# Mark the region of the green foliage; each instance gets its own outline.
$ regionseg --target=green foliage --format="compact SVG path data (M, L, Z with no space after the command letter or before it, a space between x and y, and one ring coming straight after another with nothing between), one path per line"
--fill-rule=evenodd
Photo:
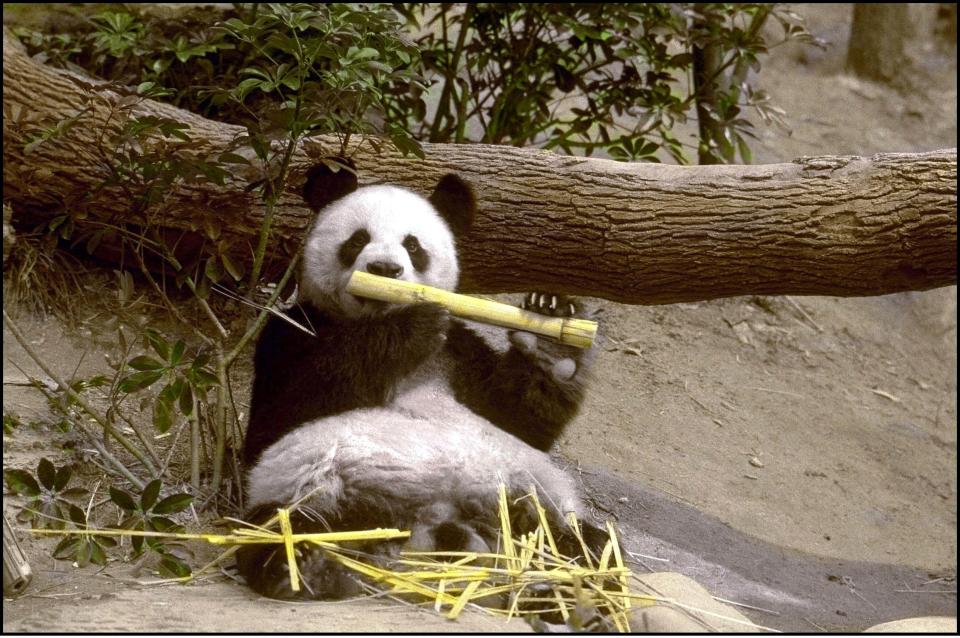
M21 426L21 421L16 415L4 413L3 416L3 433L5 436L13 433L17 427Z
M351 135L375 134L387 138L405 153L420 150L406 129L384 119L386 92L401 84L420 86L415 70L419 62L418 51L401 31L401 22L387 4L271 4L235 5L235 9L220 13L209 8L179 9L174 17L135 4L101 9L67 33L46 34L23 28L14 30L31 52L43 56L49 63L67 67L76 66L120 85L164 87L164 99L205 116L249 127L252 146L262 161L269 155L270 140L332 132L342 136L345 151ZM81 7L73 10L81 15L91 10Z
M69 6L54 26L57 32L47 33L24 28L15 28L14 32L28 48L29 53L41 56L40 60L56 66L81 70L107 80L129 85L151 82L169 89L168 98L175 104L208 116L215 116L218 110L196 92L195 87L215 85L235 71L243 56L213 27L222 12L210 7L181 8L173 14L133 4L121 5L102 5Z
M61 417L54 425L58 430L65 432L71 430L71 423L74 419L82 418L82 411L79 407L76 399L65 391L59 391L48 395L47 401L52 413ZM69 382L70 388L79 396L91 389L104 387L110 384L109 378L103 375L95 375L87 379L75 379Z
M472 3L468 4L399 4L408 21L428 27L416 41L430 80L443 83L434 111L428 114L420 93L398 90L388 115L411 129L415 137L433 142L479 142L520 146L536 145L589 155L600 150L617 159L658 161L658 153L685 163L684 145L673 133L674 124L686 122L696 107L709 132L731 142L719 150L726 161L734 160L730 149L748 150L742 136L750 134L751 123L740 114L743 106L755 107L762 119L776 115L765 95L754 89L746 70L759 70L759 57L768 47L759 29L770 14L783 24L784 38L811 40L796 15L774 5L655 3L617 4L558 3L542 4ZM708 46L719 61L704 87L691 82L697 53ZM711 137L702 143L708 148L720 143Z
M172 516L189 506L194 496L180 492L162 498L162 480L175 485L177 464L159 460L154 441L180 441L176 421L190 425L190 480L194 494L219 493L225 476L231 416L240 431L228 386L229 367L259 330L294 268L295 258L265 304L254 301L267 254L274 209L287 184L295 149L314 135L335 133L343 156L368 143L378 152L388 142L404 153L422 154L419 141L536 145L571 153L601 153L623 160L686 162L692 147L702 162L749 160L750 110L766 122L779 122L782 113L755 84L761 56L769 49L761 28L770 19L781 24L784 40L812 41L798 17L776 4L310 4L238 4L225 13L209 8L178 9L172 17L138 5L75 6L60 9L75 18L57 33L16 30L30 52L55 65L83 70L106 80L102 84L68 76L87 98L70 117L45 121L24 107L4 105L5 144L21 144L24 153L43 152L48 145L69 145L78 127L100 130L94 174L105 176L97 187L129 203L128 215L107 219L87 207L87 193L74 193L39 232L48 250L60 244L95 254L103 244L124 249L115 309L120 355L111 361L115 374L69 381L77 396L97 388L109 407L101 415L63 390L40 387L66 430L73 423L99 423L104 434L93 446L112 436L129 455L107 469L143 489L110 487L110 502L119 509L125 530L180 531ZM221 185L242 178L263 203L264 216L254 247L228 236L230 200L207 206L183 233L198 241L187 251L163 229L170 191L201 184ZM42 459L35 473L12 469L4 472L8 488L30 500L22 514L39 526L86 528L94 503L85 511L68 499L83 492L68 486L72 472ZM208 117L242 125L244 131L227 150L211 154L185 122L143 113L139 107L149 99L165 100ZM203 347L190 348L186 339L170 339L137 321L143 298L136 295L133 273L138 273ZM133 556L153 555L165 576L189 575L180 544L154 538L132 537ZM107 536L67 536L54 551L55 557L103 565L116 542ZM222 322L214 290L259 309L253 322ZM127 401L135 395L151 414L156 437L139 432ZM681 141L673 129L696 114L700 138L692 146ZM125 326L143 335L144 351L135 353L124 335ZM4 432L13 432L19 421L4 415ZM421 30L413 41L404 29L410 24ZM243 327L231 334L223 324Z
M149 355L139 355L128 361L127 365L136 371L122 378L117 389L124 393L134 393L152 386L163 380L163 386L154 402L153 421L156 428L162 433L168 431L173 422L174 412L177 408L184 417L190 417L193 413L196 401L206 402L208 389L220 383L217 377L207 365L210 358L208 353L200 351L194 359L185 359L186 343L179 339L172 345L154 330L148 329L144 336L145 342L160 358Z
M122 511L122 519L118 527L125 530L138 531L180 533L186 530L169 518L170 514L181 512L188 508L193 500L193 496L185 493L176 493L161 499L162 482L156 479L147 484L138 495L116 487L110 487L110 500ZM162 575L169 577L178 577L190 575L191 571L189 567L177 554L182 553L182 543L157 537L130 536L134 557L138 557L146 551L155 552L159 558L158 566Z
M14 493L29 498L28 504L21 510L21 520L29 521L35 526L53 529L64 529L69 521L83 515L82 511L66 497L84 495L86 490L74 487L68 487L73 471L67 466L58 468L45 457L39 461L35 474L20 469L4 469L4 479L8 488Z

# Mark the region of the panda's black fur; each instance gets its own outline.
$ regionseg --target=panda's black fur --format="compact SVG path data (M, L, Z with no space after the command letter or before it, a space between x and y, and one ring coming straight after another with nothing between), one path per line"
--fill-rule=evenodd
M453 174L443 177L428 200L394 187L358 188L352 165L333 172L325 162L309 171L303 196L319 215L307 239L297 304L286 315L316 333L314 337L276 316L269 320L257 342L250 418L244 448L251 508L246 519L256 523L315 490L294 515L295 529L319 531L393 527L413 530L405 548L484 551L496 547L496 482L504 481L514 498L535 484L558 523L568 510L585 517L571 478L553 466L545 453L577 411L583 395L585 352L519 332L510 334L510 348L498 349L440 306L429 304L397 306L351 297L341 287L353 268L453 289L459 273L454 242L470 229L476 205L470 187ZM291 597L285 557L273 547L249 545L239 552L238 563L250 586L270 597ZM298 550L305 586L302 598L340 598L360 591L353 575L315 550ZM535 293L524 301L531 310L567 316L577 310L574 300ZM535 528L536 514L522 505L516 508L515 530ZM355 548L384 556L398 551L399 543ZM575 556L581 549L571 534L560 534L564 551ZM604 534L587 523L585 532L591 545L601 546Z

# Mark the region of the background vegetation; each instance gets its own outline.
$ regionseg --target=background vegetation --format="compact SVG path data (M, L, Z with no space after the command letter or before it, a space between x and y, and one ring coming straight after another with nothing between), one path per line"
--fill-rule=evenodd
M64 251L93 253L105 239L124 247L108 318L118 333L109 373L90 378L63 378L36 357L53 382L33 381L58 414L57 428L75 430L91 447L109 485L104 496L72 486L73 470L44 461L34 471L5 470L7 487L29 499L22 516L41 526L117 525L133 529L175 529L189 508L235 515L243 512L241 469L236 454L242 439L242 411L233 399L229 376L275 305L296 267L295 258L274 286L261 281L275 204L287 184L293 150L312 135L335 134L343 156L365 144L419 154L421 142L535 145L564 152L645 161L749 162L753 120L777 122L781 113L757 85L763 53L785 40L813 41L797 16L776 4L402 4L305 4L234 5L234 9L187 8L170 15L145 5L58 6L44 28L15 30L32 55L91 79L75 80L89 90L89 103L73 117L57 122L35 120L26 112L3 113L27 151L62 142L76 125L104 131L98 151L105 179L101 187L122 191L137 220L90 221L81 192L48 224L19 235L4 286L20 296L61 268ZM248 272L220 233L226 221L214 215L196 221L205 241L190 263L176 257L177 239L164 234L156 223L166 215L164 193L177 186L204 181L220 184L237 164L254 170L248 188L262 199L266 212ZM165 100L205 116L245 127L230 152L204 156L186 125L170 119L137 115L134 108L147 99ZM187 557L177 545L151 540L125 548L136 560L151 558L165 574L189 573ZM61 542L54 552L58 558L103 564L115 545L103 536ZM174 328L143 324L149 298L158 302ZM675 125L697 120L699 140L691 146L674 134ZM773 20L782 37L768 43L761 28ZM4 415L5 434L21 426L15 415ZM108 106L106 120L94 118L94 103ZM4 312L9 329L20 340L15 321Z

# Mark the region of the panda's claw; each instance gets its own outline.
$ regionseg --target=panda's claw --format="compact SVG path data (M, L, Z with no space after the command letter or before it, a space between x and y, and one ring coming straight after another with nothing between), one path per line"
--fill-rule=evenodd
M558 317L568 317L575 316L579 310L574 300L563 295L533 292L528 294L521 303L520 308L544 315Z

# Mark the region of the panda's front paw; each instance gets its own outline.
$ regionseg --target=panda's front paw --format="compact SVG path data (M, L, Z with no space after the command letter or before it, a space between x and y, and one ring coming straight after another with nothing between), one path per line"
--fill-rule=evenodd
M570 381L577 373L584 353L583 349L558 343L545 337L540 337L530 332L514 331L509 334L510 341L516 348L535 361L538 366L550 374L553 379L561 382ZM523 309L547 316L564 318L578 316L582 312L576 299L562 295L534 292L526 295L520 306Z
M572 317L577 315L579 311L578 304L574 298L563 295L536 292L532 292L527 295L521 303L520 308L548 316L559 317Z
M420 359L434 354L445 344L450 325L450 312L442 306L433 303L410 304L397 312L399 322L404 328L403 338L405 347L409 350L408 355L416 359Z
M360 586L349 570L332 559L326 557L323 550L317 547L304 548L299 546L295 550L297 566L300 576L300 584L299 591L293 591L286 556L283 551L260 552L253 557L240 555L238 562L249 586L262 595L279 600L335 600L357 595L361 590ZM244 559L248 561L259 561L259 564L244 565Z

